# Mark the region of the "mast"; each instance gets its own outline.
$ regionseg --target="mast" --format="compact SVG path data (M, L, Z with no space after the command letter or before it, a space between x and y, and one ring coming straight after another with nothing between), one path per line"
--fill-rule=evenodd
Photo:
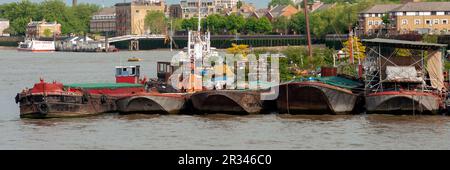
M307 42L308 44L308 54L311 59L312 57L312 47L311 43L310 28L309 24L308 9L308 5L307 0L303 0L304 4L304 9L306 25Z
M198 0L198 31L200 34L201 28L201 0Z

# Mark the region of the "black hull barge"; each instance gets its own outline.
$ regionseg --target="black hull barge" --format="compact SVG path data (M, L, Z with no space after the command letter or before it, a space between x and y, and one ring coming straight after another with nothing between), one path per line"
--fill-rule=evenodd
M349 90L319 82L293 82L280 85L279 94L280 94L277 100L277 106L279 113L298 114L347 114L351 113L354 109L358 98L358 95Z
M225 114L242 115L257 114L261 112L263 108L260 98L260 92L256 91L230 90L214 90L210 91L203 91L194 93L190 96L190 100L195 113L202 114L211 114L218 113Z

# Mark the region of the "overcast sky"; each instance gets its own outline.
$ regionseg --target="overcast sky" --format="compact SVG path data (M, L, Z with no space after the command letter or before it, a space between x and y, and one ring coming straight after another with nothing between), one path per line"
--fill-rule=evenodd
M123 2L124 0L78 0L79 3L89 2L90 3L94 3L107 6L110 6L118 2ZM246 2L253 3L257 8L261 8L266 7L268 3L271 0L245 0ZM0 0L0 4L3 3L16 2L20 0ZM166 0L167 3L171 4L175 3L179 3L179 0ZM42 0L30 0L34 2L40 2L44 0ZM68 3L71 4L72 0L64 0ZM127 1L132 1L130 0L125 0Z

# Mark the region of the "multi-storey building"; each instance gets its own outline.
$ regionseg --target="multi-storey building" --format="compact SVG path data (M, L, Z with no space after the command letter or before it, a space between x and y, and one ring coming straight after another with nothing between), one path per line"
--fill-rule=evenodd
M172 4L174 5L170 5L169 8L169 16L173 18L182 18L183 16L182 9L180 4Z
M9 35L9 33L5 33L4 30L8 29L10 25L10 24L9 20L0 18L0 36L7 35Z
M215 0L214 5L215 3L216 11L216 12L231 11L236 12L237 10L237 4L239 0Z
M380 5L376 5L360 13L359 18L359 25L358 30L359 34L363 34L367 35L379 33L402 34L416 32L414 33L427 34L448 34L450 29L450 2L416 2L417 0L411 0L407 1L403 1L403 4ZM387 22L387 26L383 21L383 16L385 16L388 15ZM386 32L379 32L384 31Z
M61 24L57 23L56 21L54 22L46 22L45 20L41 21L31 21L30 19L30 21L27 25L26 33L28 38L39 38L44 37L42 38L47 38L60 35L61 33Z
M180 0L180 4L182 11L182 18L188 18L197 17L198 15L198 0ZM205 17L211 14L212 14L216 13L215 0L202 0L201 3L200 10L203 17Z
M386 33L388 28L386 24L384 23L382 18L388 13L394 9L399 7L402 5L398 4L384 4L382 5L376 5L369 8L359 13L359 26L357 30L359 35L369 35L381 33Z
M390 30L394 32L402 34L412 32L417 32L421 34L447 34L450 29L450 2L410 2L400 6L389 12L391 21L390 26Z
M200 8L202 16L205 17L211 14L219 13L223 14L231 12L237 12L237 2L240 0L201 0L201 6ZM182 13L182 18L187 18L196 17L198 14L198 0L180 0L180 5Z
M116 12L115 8L105 8L100 11L94 14L91 19L90 24L90 32L101 33L106 33L113 36L116 30Z
M165 14L165 5L163 0L135 0L129 3L119 3L115 5L116 9L116 34L120 36L121 35L142 35L147 33L145 26L145 16L151 11L159 11Z

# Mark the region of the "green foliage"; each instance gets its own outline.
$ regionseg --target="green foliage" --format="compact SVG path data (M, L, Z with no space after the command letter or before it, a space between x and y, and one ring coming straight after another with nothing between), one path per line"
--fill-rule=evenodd
M438 36L436 35L431 35L426 34L422 37L422 41L424 42L431 43L438 43Z
M284 16L283 16L276 18L273 23L273 28L277 30L277 32L287 34L289 33L289 24L290 22L288 18Z
M165 33L167 24L167 18L166 18L164 13L159 11L149 11L145 17L145 27L149 30L151 34L161 34Z
M271 31L273 29L272 25L270 21L267 17L263 17L257 20L259 21L256 23L254 32L261 34L267 33Z
M209 15L206 19L204 23L205 27L212 33L214 34L218 34L223 32L225 27L226 27L226 20L225 16L224 16L217 14L212 14L214 15Z
M382 18L383 23L387 25L388 24L390 24L390 20L389 17L390 19L390 14L388 13L386 13Z
M262 49L253 51L256 55L268 53L282 53L285 57L280 59L280 66L279 64L280 72L280 79L283 81L288 81L302 76L298 72L302 70L316 70L323 66L333 66L333 56L334 50L329 48L313 48L313 57L311 58L308 57L308 51L306 47L289 47L284 49L279 50L269 49Z
M40 21L44 19L47 21L56 21L62 25L62 34L75 33L81 33L89 31L89 22L92 14L96 12L100 9L99 6L90 4L79 4L75 7L68 6L61 0L46 0L40 3L34 3L28 0L22 0L18 2L8 3L0 5L0 11L4 11L0 15L0 17L10 20L11 29L11 33L14 34L24 35L26 30L26 26L31 20L36 21Z
M272 0L269 2L269 6L284 5L294 5L294 4L292 0Z
M195 17L188 19L184 19L181 24L181 28L185 30L197 30L198 24L198 18L193 18Z
M237 2L237 8L239 9L243 6L243 2L240 0Z
M43 33L45 37L51 37L52 35L52 31L51 30L47 28L48 29L45 29Z
M245 19L240 15L232 14L226 17L226 26L227 30L231 32L231 34L235 34L243 28L245 24Z
M182 27L183 19L175 18L176 19L172 19L172 27L174 28L171 28L175 31L178 30L182 30Z

